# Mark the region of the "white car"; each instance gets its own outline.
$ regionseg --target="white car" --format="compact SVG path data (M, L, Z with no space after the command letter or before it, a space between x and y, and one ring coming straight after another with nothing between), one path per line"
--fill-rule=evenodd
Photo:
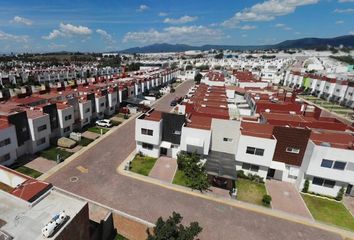
M111 120L105 119L101 119L103 120L98 120L95 122L97 126L109 128L113 126L112 125Z

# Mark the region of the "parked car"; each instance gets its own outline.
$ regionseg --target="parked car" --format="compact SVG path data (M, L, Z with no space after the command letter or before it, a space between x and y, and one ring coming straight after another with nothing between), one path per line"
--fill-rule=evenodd
M176 100L172 100L170 104L170 106L176 106L177 105L177 101Z
M105 119L101 119L103 120L98 120L95 122L97 126L109 128L113 126L112 125L111 120Z

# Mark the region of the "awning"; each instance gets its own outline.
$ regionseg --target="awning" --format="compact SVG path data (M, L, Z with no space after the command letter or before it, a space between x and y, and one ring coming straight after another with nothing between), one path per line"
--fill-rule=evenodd
M187 137L186 140L187 145L190 145L199 147L203 147L204 145L204 140L202 139L190 137Z
M160 145L161 149L162 148L170 149L171 147L171 143L170 142L162 141Z
M286 170L285 163L275 161L271 161L270 168L277 170L284 171Z

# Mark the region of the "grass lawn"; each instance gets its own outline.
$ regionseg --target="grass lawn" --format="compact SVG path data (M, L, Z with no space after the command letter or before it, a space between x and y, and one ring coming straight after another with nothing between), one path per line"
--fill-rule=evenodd
M21 173L31 177L36 178L43 174L42 173L35 170L27 167L26 166L23 166L19 167L15 169L14 170Z
M104 134L108 132L110 130L106 128L102 128L101 127L93 126L95 127L91 127L87 129L88 131L93 132L99 134L101 134L101 129L102 129L102 134Z
M40 156L49 160L57 161L57 154L60 154L62 161L64 160L73 154L73 153L68 152L62 149L57 148L57 147L54 146L40 152Z
M183 171L179 170L177 170L173 180L173 184L175 184L183 186L188 187L187 183L187 179Z
M128 240L128 239L118 233L117 234L114 239L115 240Z
M260 183L256 183L246 179L239 178L236 180L237 194L237 198L238 200L247 202L255 204L262 205L263 207L262 199L265 194L267 194L266 191L265 185Z
M144 156L142 156L136 155L134 159L132 160L131 165L130 171L143 175L148 176L155 163L157 159L155 158Z
M342 203L330 200L304 194L301 194L304 200L312 215L316 220L335 225L354 231L354 219L349 212Z
M86 146L90 144L90 143L94 141L94 140L88 138L82 137L81 136L81 140L77 143L82 146Z

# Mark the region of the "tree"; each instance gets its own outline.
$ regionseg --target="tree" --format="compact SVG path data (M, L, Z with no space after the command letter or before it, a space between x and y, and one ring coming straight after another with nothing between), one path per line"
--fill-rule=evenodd
M272 200L271 196L267 194L265 194L262 199L263 205L265 206L269 206Z
M310 184L308 179L306 179L304 185L302 192L307 193L309 189L309 186Z
M202 78L202 76L199 72L194 78L195 83L198 84L199 84Z
M208 190L210 186L204 165L201 165L200 161L200 157L195 153L190 154L185 152L180 152L177 157L178 169L182 171L184 171L183 172L187 179L187 186L193 189L198 190L201 192Z
M175 240L191 240L195 239L202 230L202 227L200 227L198 222L193 222L187 227L181 224L183 217L179 213L173 212L171 216L165 221L162 217L159 217L155 224L156 225L153 230L153 234L152 235L148 229L148 236L147 240L168 240L166 239Z
M187 65L185 68L185 70L192 70L193 68L193 66L191 65Z
M342 188L339 190L337 195L336 198L337 201L341 201L343 198L343 196L345 191L344 187L340 187Z
M222 52L214 56L215 59L222 59L224 56Z

